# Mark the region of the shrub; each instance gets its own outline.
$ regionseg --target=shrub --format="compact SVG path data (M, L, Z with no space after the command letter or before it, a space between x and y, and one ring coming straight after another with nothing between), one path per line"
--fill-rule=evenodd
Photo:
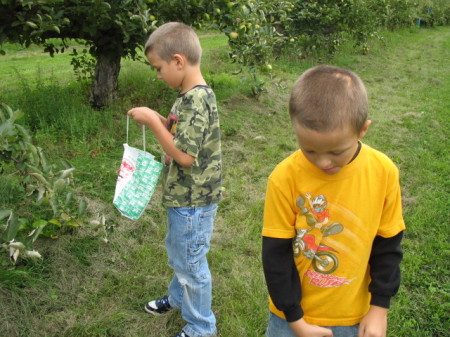
M68 162L62 160L62 167L55 164L49 164L42 149L32 144L32 138L28 130L17 122L23 118L23 113L19 110L13 111L9 106L1 105L0 114L0 159L1 189L6 192L15 192L8 197L2 197L0 207L0 246L9 251L10 257L15 263L20 255L27 257L40 257L40 254L32 249L34 241L41 235L53 238L57 237L60 232L68 228L80 226L86 207L86 202L75 197L71 184L73 168Z

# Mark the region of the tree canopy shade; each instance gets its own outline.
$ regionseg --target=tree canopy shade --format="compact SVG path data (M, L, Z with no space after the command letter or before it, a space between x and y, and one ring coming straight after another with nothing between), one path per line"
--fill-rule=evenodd
M80 39L89 49L89 53L97 59L91 95L91 102L96 107L103 107L115 97L118 87L118 79L121 58L127 56L134 59L153 27L154 19L147 5L150 1L138 0L113 0L109 1L97 0L0 0L0 46L5 41L16 42L28 47L32 43L43 45L46 51L52 55L56 52L64 52L68 39ZM62 41L60 46L54 46L52 38L58 38Z

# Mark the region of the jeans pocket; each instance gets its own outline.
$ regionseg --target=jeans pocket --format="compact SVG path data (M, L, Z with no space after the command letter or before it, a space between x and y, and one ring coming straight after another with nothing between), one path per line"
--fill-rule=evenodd
M207 264L206 260L206 256L210 248L210 242L212 234L217 207L212 205L197 209L198 213L196 214L195 219L192 224L192 228L189 246L189 258L188 262L190 271L194 273L200 273L203 265L206 269Z
M209 248L207 245L203 235L201 233L197 233L197 234L190 243L188 248L189 252L188 259L188 268L191 273L198 273L200 269L202 260L206 258L206 253Z
M189 207L171 207L171 210L177 214L179 216L185 218L190 218L194 216L195 212L195 208Z

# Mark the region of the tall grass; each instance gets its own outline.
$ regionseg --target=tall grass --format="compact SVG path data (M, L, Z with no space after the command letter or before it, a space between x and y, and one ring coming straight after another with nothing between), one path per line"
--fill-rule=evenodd
M90 197L89 213L104 214L115 229L108 244L98 241L87 228L81 228L56 240L40 240L37 248L45 258L40 262L25 261L12 269L2 251L0 261L0 327L4 336L141 336L164 337L179 332L183 325L178 312L155 318L149 316L142 310L144 302L164 293L171 276L166 264L164 244L166 216L160 204L161 191L157 190L147 211L139 221L133 222L120 217L111 203L125 135L125 111L136 105L147 105L167 114L176 93L155 80L155 73L144 64L125 60L122 67L119 97L111 106L101 111L92 110L87 104L84 89L67 76L69 62L32 73L32 80L8 82L5 73L0 72L0 100L24 111L39 144L54 158L67 158L77 167L75 181L80 193ZM449 250L449 166L448 139L450 90L450 27L386 33L384 44L374 42L370 55L362 56L346 50L327 62L350 68L360 74L367 86L370 99L370 118L374 121L364 141L390 155L400 168L407 231L404 243L403 282L389 315L389 337L447 336L450 328L448 320ZM287 114L287 100L293 83L302 71L318 62L314 60L300 60L286 54L274 66L274 73L266 78L268 93L257 100L248 97L249 85L230 73L240 70L228 60L228 52L224 38L209 33L201 36L205 52L202 70L217 93L221 116L225 196L220 206L209 259L214 281L214 308L218 321L219 337L263 337L268 314L267 295L260 262L260 237L266 179L276 164L298 147ZM20 50L22 60L27 66L45 56L35 51L27 57ZM130 143L139 146L141 140L139 128L131 126ZM157 156L161 149L149 132L147 149ZM22 69L13 52L5 60L6 68ZM12 182L7 187L12 194L16 185Z

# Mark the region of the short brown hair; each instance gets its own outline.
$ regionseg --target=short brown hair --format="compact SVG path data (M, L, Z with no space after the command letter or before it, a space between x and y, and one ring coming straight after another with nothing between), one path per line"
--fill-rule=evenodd
M170 22L162 25L155 30L149 37L145 45L145 55L153 51L162 59L168 62L170 62L174 54L180 54L184 55L190 64L195 65L200 63L202 52L198 36L191 27L179 22Z
M291 94L289 105L289 111L292 121L296 121L303 127L320 132L331 131L343 126L347 123L358 133L361 131L367 118L368 110L368 101L365 87L361 79L356 74L349 70L329 65L321 65L309 69L302 74L295 84Z

